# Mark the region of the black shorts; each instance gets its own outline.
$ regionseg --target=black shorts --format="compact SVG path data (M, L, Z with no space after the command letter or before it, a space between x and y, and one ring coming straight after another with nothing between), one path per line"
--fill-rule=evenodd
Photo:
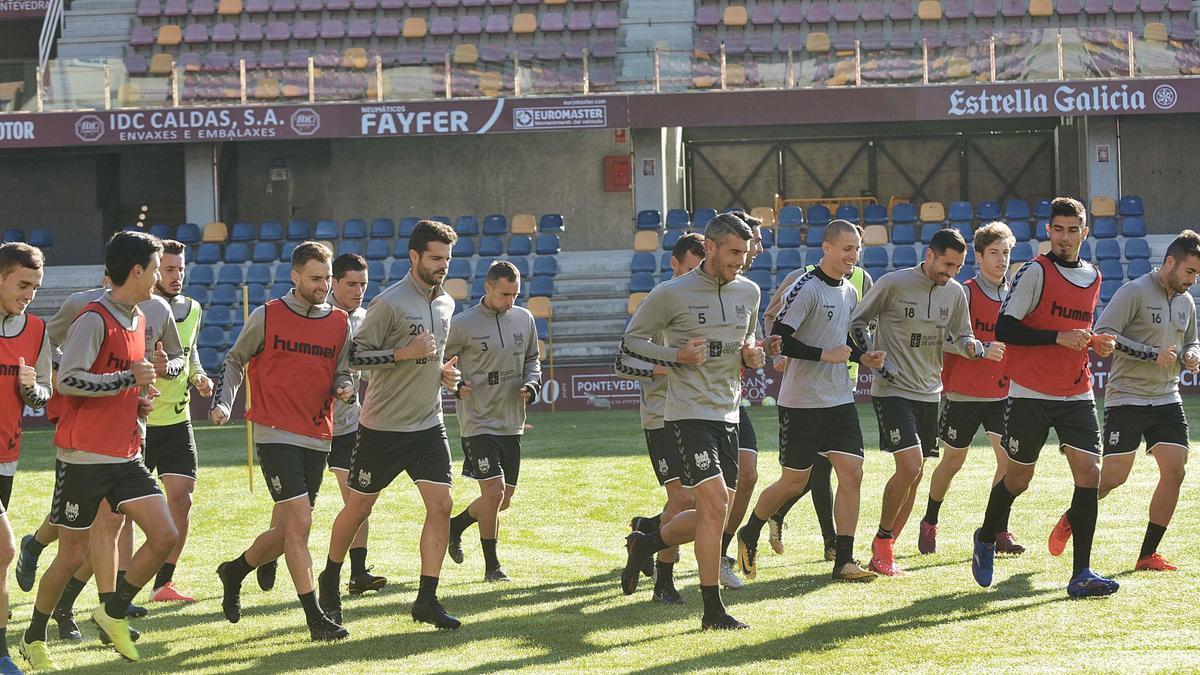
M357 442L357 431L334 436L331 443L331 450L328 454L327 461L327 465L330 470L338 470L349 471L351 458Z
M940 417L939 438L947 448L965 450L969 448L980 426L984 428L986 434L1002 437L1004 432L1004 411L1007 400L989 401L954 401L948 400L943 403Z
M175 424L163 426L147 426L144 462L150 472L157 471L159 476L174 475L196 479L198 462L195 442L191 422L186 420Z
M1104 408L1103 456L1134 453L1144 438L1147 452L1157 444L1167 444L1189 449L1189 430L1181 402L1155 406L1123 405Z
M315 506L323 476L327 452L287 444L275 443L259 443L257 447L262 472L273 500L278 503L307 496L311 506Z
M937 443L938 421L938 402L919 401L895 396L879 397L871 396L879 427L880 446L885 452L892 453L919 446L925 458L939 456Z
M7 513L12 491L13 481L14 477L10 476L0 475L0 514Z
M522 435L503 435L481 434L469 437L461 437L461 443L464 454L463 468L461 474L465 477L477 480L485 480L503 477L504 485L515 487L518 483Z
M738 425L719 421L689 419L666 422L666 427L673 438L677 452L680 457L682 470L681 483L686 487L693 487L718 476L723 477L726 487L731 490L736 490L738 473Z
M779 406L779 462L785 468L799 471L810 469L819 456L824 457L831 452L864 458L864 444L855 403L848 403L830 408L799 409Z
M375 431L360 424L357 443L351 459L350 472L347 483L348 487L363 494L378 494L402 473L407 472L412 481L442 484L448 486L452 485L450 450L444 425L438 424L434 427L414 432Z
M682 457L669 430L665 426L661 428L644 430L647 448L656 476L660 485L665 485L672 480L681 480L683 472Z
M1094 400L1068 401L1011 397L1006 400L1005 419L1006 430L1001 443L1012 461L1029 465L1036 463L1051 428L1055 429L1061 446L1068 446L1089 454L1100 455L1100 430L1096 417Z
M738 446L739 450L748 450L757 453L758 445L755 430L749 416L747 407L743 406L739 408L740 419L738 425Z
M113 512L119 512L123 503L161 495L157 483L141 459L137 458L126 462L111 464L71 464L56 460L56 473L50 520L52 524L74 530L87 530L93 524L101 501L106 499Z

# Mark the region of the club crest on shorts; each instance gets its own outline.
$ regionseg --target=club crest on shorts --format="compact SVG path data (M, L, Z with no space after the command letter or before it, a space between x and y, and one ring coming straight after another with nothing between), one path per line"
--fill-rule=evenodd
M484 457L479 459L477 463L480 473L487 473L490 468L490 462L488 458Z
M1119 437L1120 439L1119 431L1112 431L1109 436L1109 445L1116 446L1119 442Z
M1020 449L1019 445L1019 441L1015 438L1009 437L1007 445L1007 450L1009 455L1015 456L1019 453Z
M371 473L365 470L360 470L358 474L358 482L361 487L366 487L370 484L371 480Z
M659 458L657 464L658 470L661 475L666 476L669 470L668 462L663 458Z
M64 514L68 521L75 521L79 514L79 504L68 502L65 503Z
M698 452L700 453L695 453L694 458L697 468L702 471L707 470L711 464L711 460L707 452Z
M277 476L272 476L270 481L272 490L277 494L281 493L282 488L281 479Z
M889 439L892 444L896 444L900 442L901 438L901 431L898 429L889 430Z
M957 431L954 427L949 427L946 432L948 440L953 441L957 439Z

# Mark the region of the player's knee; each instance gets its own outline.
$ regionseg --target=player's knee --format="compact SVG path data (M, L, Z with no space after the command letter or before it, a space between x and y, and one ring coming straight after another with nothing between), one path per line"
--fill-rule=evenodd
M448 490L444 495L440 495L426 499L425 503L428 517L440 519L449 519L453 505L453 500Z
M748 464L739 468L738 479L738 489L744 491L753 491L758 479L757 467L753 464Z
M147 534L146 541L146 545L152 547L157 553L168 553L174 549L177 545L179 540L179 534L177 529L173 523L168 522L161 527L156 529L153 535Z
M56 559L60 559L66 566L69 570L76 570L83 564L87 557L89 546L88 537L78 538L72 537L69 541L66 539L60 539Z
M0 568L6 568L12 561L15 555L15 541L10 537L4 539L0 539Z
M1023 472L1009 470L1003 480L1005 486L1009 493L1015 496L1019 495L1028 489L1032 476Z
M701 518L717 518L723 520L728 506L728 497L723 487L719 490L704 490L694 496L696 507Z
M168 495L168 504L172 511L190 511L193 504L193 496L191 492L185 491L178 491Z
M863 466L862 462L852 462L840 468L837 472L839 482L843 482L856 487L861 485L863 474Z

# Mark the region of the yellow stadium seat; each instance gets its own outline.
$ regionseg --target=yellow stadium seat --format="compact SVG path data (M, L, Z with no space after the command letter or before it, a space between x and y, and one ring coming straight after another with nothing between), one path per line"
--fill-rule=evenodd
M255 85L252 96L256 99L265 100L279 99L282 95L282 90L279 81L273 78L269 78L260 81Z
M1091 215L1094 217L1112 217L1116 216L1116 204L1114 199L1109 196L1098 196L1091 199Z
M567 0L544 0L544 4L549 5L565 5Z
M888 231L886 226L882 225L867 225L864 231L862 244L865 246L882 246L888 244Z
M496 97L500 95L503 89L503 77L501 73L495 72L483 72L479 74L479 89L482 94L489 97Z
M426 20L418 16L413 16L406 19L403 25L402 36L407 39L420 39L426 36L428 29Z
M159 27L157 35L156 44L163 46L174 46L179 45L182 41L182 32L179 26L170 24L166 24Z
M173 56L168 53L161 53L152 55L148 72L152 75L170 75L174 68Z
M631 293L627 302L627 313L631 316L635 313L638 307L645 298L649 294L645 292Z
M815 31L809 33L806 38L806 51L813 53L824 53L830 51L831 46L830 42L830 38L828 34L824 32Z
M1168 31L1166 26L1160 22L1150 22L1145 24L1143 36L1145 40L1154 42L1165 43L1168 39Z
M942 7L939 0L921 0L918 6L918 16L921 21L939 21L942 17Z
M772 207L756 207L751 210L751 216L761 219L764 227L773 228L776 224L776 218L774 210Z
M366 69L368 65L368 56L365 48L359 47L350 47L344 51L342 59L342 67L349 69Z
M535 13L519 13L513 18L512 31L515 34L532 34L537 32L537 22Z
M118 93L118 102L120 106L127 107L141 103L141 92L140 85L136 82L132 81L128 81L121 84Z
M513 217L511 225L511 233L519 235L529 235L536 234L536 226L537 222L535 217L531 214L518 214Z
M693 76L693 87L699 89L708 89L713 87L719 82L718 78L711 76Z
M539 361L546 361L548 354L545 341L540 338L537 342L539 358Z
M1052 0L1030 0L1029 14L1034 17L1049 17L1053 15L1053 9Z
M535 318L551 318L553 313L551 299L538 296L529 298L526 308Z
M745 6L732 5L725 8L722 21L724 25L732 27L743 27L747 25L748 21L748 14Z
M202 234L202 242L211 243L224 243L228 238L228 230L225 223L218 221L208 223L204 226Z
M289 98L293 99L298 98L307 97L307 86L305 85L290 82L281 84L281 94L283 98Z
M469 287L466 281L462 279L447 279L444 283L444 290L454 299L460 301L467 301L470 297Z
M242 0L220 0L218 6L218 14L225 16L240 15L243 11L243 4Z
M455 47L453 55L453 63L457 65L474 65L478 60L478 52L477 47L473 44L460 44Z
M654 231L643 230L636 233L634 243L634 250L640 252L654 252L658 251L660 242L658 232Z
M1040 255L1049 253L1051 249L1051 245L1049 241L1039 241L1037 249L1037 253Z
M940 223L945 222L946 218L945 209L943 204L939 202L926 202L921 205L919 215L921 222L926 223Z

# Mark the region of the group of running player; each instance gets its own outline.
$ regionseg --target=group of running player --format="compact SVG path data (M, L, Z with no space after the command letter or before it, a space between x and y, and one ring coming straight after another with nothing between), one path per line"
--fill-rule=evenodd
M978 274L961 284L955 280L966 260L967 242L955 228L934 233L920 264L872 279L858 264L863 239L857 225L836 219L823 229L821 262L793 272L781 283L758 326L760 290L742 274L761 251L761 221L739 210L718 215L699 233L682 235L671 252L672 279L657 285L640 303L626 331L615 366L619 376L641 380L641 421L652 466L667 499L660 515L631 519L621 583L625 595L635 593L640 576L655 576L654 602L684 603L672 580L679 545L694 541L703 606L701 628L736 629L748 627L725 611L719 587L738 588L755 577L762 528L775 552L782 554L786 512L810 490L835 581L859 582L902 574L893 549L915 503L927 458L939 457L917 541L920 554L936 552L940 507L981 425L995 452L996 468L982 525L975 531L971 571L979 586L991 586L996 555L1020 555L1025 551L1008 529L1013 502L1028 486L1041 450L1053 428L1074 477L1071 503L1048 538L1049 552L1060 556L1073 537L1074 559L1067 591L1071 598L1115 594L1120 584L1090 570L1099 499L1126 480L1142 440L1161 472L1135 570L1176 570L1157 550L1177 503L1188 451L1188 431L1179 390L1179 370L1200 371L1195 305L1188 291L1200 273L1200 236L1186 229L1168 246L1162 266L1122 286L1096 319L1101 280L1098 269L1078 256L1089 231L1084 205L1073 198L1057 198L1045 228L1050 248L1007 277L1015 239L1005 223L987 223L972 233ZM858 363L872 371L871 400L878 423L880 448L894 458L895 470L884 485L881 516L866 570L853 557L865 447L854 402ZM780 479L763 490L742 524L757 475L754 435L741 393L741 370L763 368L767 360L782 377L778 399ZM1114 359L1106 388L1103 437L1096 416L1089 352ZM736 561L725 551L737 539Z

